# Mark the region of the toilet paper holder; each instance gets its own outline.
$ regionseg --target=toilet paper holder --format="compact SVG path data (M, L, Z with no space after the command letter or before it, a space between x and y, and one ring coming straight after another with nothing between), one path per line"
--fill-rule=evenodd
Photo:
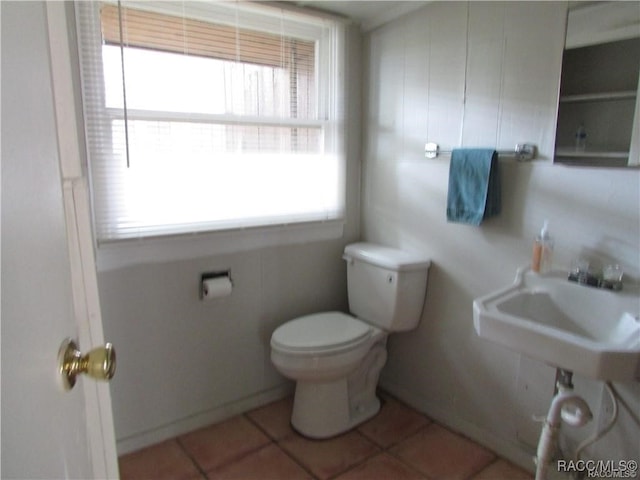
M210 272L202 273L201 276L200 281L199 296L202 301L205 297L205 284L207 280L219 278L227 277L233 287L233 279L232 281L230 270L223 270L225 271Z

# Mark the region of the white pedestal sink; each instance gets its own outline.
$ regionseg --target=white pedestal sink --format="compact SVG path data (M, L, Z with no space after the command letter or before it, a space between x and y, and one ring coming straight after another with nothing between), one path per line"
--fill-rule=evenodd
M513 284L496 292L475 299L473 305L475 330L479 336L556 367L595 379L607 381L628 381L640 379L640 296L637 286L625 286L621 292L595 288L568 281L566 272L554 272L547 274L536 274L527 268L518 271Z

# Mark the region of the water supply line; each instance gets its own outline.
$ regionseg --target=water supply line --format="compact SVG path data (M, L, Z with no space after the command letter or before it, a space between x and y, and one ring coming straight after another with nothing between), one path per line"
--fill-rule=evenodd
M605 387L610 396L612 404L612 415L608 422L600 431L596 432L579 444L574 454L574 462L580 460L581 453L584 449L597 441L611 430L617 420L618 414L618 401L611 383L606 381Z
M585 400L573 392L573 386L571 382L572 373L558 368L556 388L557 392L553 399L541 433L537 449L536 464L536 475L535 480L545 480L548 467L552 460L556 450L558 437L562 421L571 426L580 427L589 422L593 417L588 405Z

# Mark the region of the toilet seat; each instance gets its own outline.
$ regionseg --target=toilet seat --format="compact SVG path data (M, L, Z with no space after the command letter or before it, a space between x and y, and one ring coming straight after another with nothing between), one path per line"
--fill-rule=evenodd
M374 330L371 326L351 316L341 312L324 312L304 316L290 321L282 325L275 330L271 339L271 346L281 351L292 354L303 355L331 354L355 348L369 339Z

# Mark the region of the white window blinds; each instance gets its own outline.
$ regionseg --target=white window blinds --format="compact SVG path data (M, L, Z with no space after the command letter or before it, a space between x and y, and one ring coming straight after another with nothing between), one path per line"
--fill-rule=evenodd
M339 22L245 2L134 2L110 3L76 2L85 119L96 233L99 242L121 239L339 219L344 215L344 163L342 129L342 66L343 32Z

